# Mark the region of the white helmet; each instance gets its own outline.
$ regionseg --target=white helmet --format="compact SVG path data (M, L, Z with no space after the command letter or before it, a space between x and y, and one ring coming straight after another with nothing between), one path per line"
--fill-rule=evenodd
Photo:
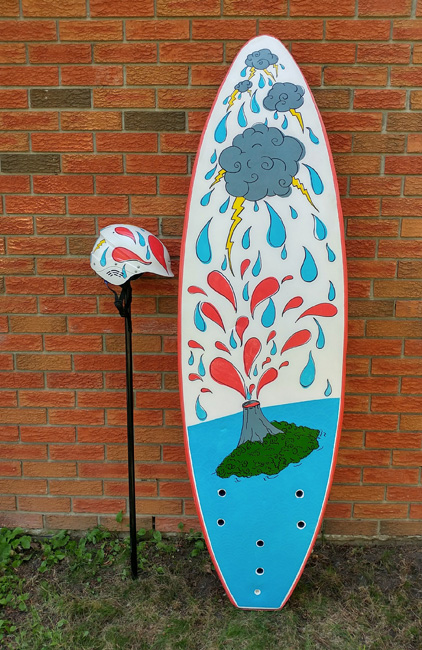
M124 224L113 224L102 229L91 253L90 264L94 271L105 280L115 285L122 285L127 281L145 272L150 272L164 276L173 277L168 251L159 239L145 229Z

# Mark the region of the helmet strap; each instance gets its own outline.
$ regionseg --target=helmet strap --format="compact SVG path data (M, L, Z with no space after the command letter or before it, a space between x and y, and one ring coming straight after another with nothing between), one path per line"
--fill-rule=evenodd
M123 284L120 294L119 294L111 288L109 284L105 280L105 283L108 289L113 292L115 298L114 303L121 317L127 318L130 325L131 325L131 313L132 291L130 280Z

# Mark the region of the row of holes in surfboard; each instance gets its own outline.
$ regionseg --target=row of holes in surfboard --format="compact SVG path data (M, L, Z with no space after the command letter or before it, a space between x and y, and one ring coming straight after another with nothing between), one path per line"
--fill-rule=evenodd
M304 491L300 489L296 491L295 496L298 498L304 498ZM299 529L303 529L307 524L302 520L296 523ZM264 573L264 569L262 567L258 567L255 572L257 575L261 575ZM221 527L225 525L225 519L217 519L217 525ZM217 494L221 497L226 497L226 490L220 489ZM265 543L262 539L256 541L256 545L259 547L263 547ZM261 589L255 589L254 592L255 595L261 595Z

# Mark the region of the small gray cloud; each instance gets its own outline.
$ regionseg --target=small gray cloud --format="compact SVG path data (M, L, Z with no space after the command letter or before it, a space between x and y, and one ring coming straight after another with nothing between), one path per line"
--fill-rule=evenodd
M273 85L269 90L267 95L263 101L263 105L267 110L285 112L291 109L298 109L304 102L303 96L305 91L303 87L287 82L283 83L279 82Z
M239 91L239 92L243 93L249 90L252 86L253 85L251 81L247 80L244 80L235 85L234 89Z
M246 57L245 63L247 66L252 67L259 70L264 70L270 65L275 65L278 61L278 55L273 54L269 49L266 48L253 52Z
M305 155L305 147L300 141L293 137L284 135L277 127L269 127L265 124L258 123L242 132L233 139L232 145L223 150L219 157L219 163L225 171L225 177L226 189L229 194L236 197L243 197L250 201L256 201L268 196L278 195L283 197L290 196L292 179L298 172L299 162Z

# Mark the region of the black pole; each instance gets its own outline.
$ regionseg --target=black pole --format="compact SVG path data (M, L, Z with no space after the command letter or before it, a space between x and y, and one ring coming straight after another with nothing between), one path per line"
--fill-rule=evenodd
M132 329L131 312L132 290L130 282L128 282L125 288L124 306L125 328L126 369L127 421L128 463L129 499L130 529L131 563L131 572L133 580L138 577L137 546L136 515L135 486L135 460L134 447L133 382L132 343Z

